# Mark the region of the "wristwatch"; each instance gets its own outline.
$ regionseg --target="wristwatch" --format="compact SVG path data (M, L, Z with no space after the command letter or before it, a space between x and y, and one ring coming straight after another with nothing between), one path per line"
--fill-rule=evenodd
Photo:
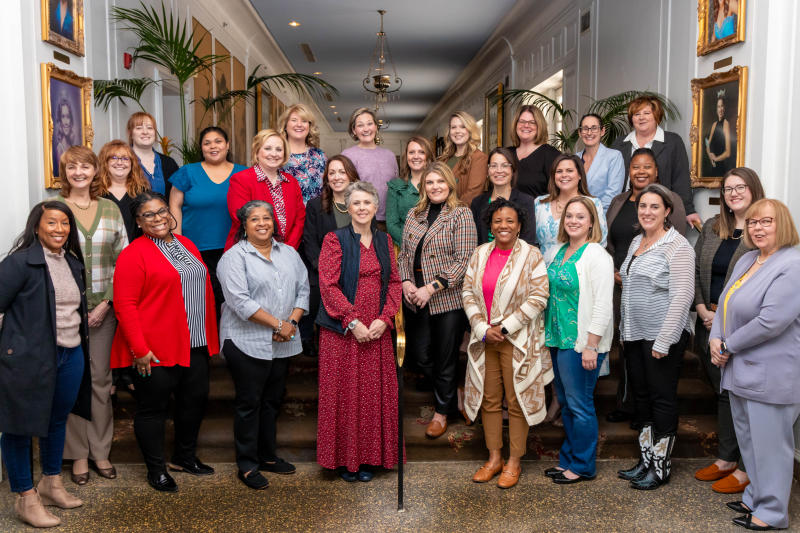
M509 333L506 327L504 326L502 326L501 329L501 333L504 335L508 335Z
M728 351L727 346L725 342L721 342L721 354L728 353Z
M593 351L598 352L598 347L594 347L587 345L586 344L585 349L587 349Z
M431 285L434 289L436 291L440 290L442 287L440 283L436 280L434 280L431 284Z
M297 321L293 319L289 319L288 321L296 330L298 327L298 323Z
M348 329L352 330L355 328L359 321L358 319L355 319L348 324Z

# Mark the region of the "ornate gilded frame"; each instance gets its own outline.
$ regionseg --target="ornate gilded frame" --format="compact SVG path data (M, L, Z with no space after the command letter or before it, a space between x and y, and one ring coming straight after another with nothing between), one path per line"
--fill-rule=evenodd
M46 188L52 188L56 189L61 187L59 178L54 175L52 149L54 126L52 118L50 92L52 78L80 88L81 92L82 145L92 149L93 131L91 120L92 94L92 79L87 77L81 77L73 72L60 69L52 63L41 63L42 83L42 102L45 184Z
M692 123L690 131L690 137L692 157L691 174L691 184L693 188L701 187L706 188L719 188L722 180L720 177L701 177L703 146L700 132L707 130L702 122L703 93L705 89L735 81L739 81L739 88L737 112L736 137L737 146L736 155L736 167L745 166L745 142L747 99L747 67L735 66L731 71L715 73L706 78L692 80L691 84L693 107Z
M498 83L498 85L485 94L484 100L485 104L484 121L483 125L484 133L484 140L485 146L482 147L487 154L491 151L489 141L492 131L492 125L490 119L491 107L493 107L492 100L497 100L496 106L497 110L496 122L497 146L503 147L503 100L504 88L502 83Z
M709 4L710 0L698 0L698 21L699 27L697 49L697 56L699 57L732 45L738 43L745 42L746 0L738 0L737 28L734 34L709 44L709 22L711 15L709 13Z
M50 31L49 23L50 17L50 0L41 0L42 40L50 43L81 57L85 56L84 21L84 0L73 0L74 13L73 20L73 25L75 36L75 40L71 40L64 37L55 32Z

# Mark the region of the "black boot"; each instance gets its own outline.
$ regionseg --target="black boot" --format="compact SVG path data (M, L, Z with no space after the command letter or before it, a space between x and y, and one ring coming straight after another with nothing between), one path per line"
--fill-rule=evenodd
M648 469L645 475L637 479L631 481L631 486L636 489L641 490L653 490L664 484L669 482L671 470L671 453L675 438L675 434L669 434L655 438L652 448L652 460Z
M640 458L638 463L632 468L618 471L619 477L625 480L630 481L643 476L647 471L651 463L652 435L652 423L644 423L642 428L639 433L639 438Z

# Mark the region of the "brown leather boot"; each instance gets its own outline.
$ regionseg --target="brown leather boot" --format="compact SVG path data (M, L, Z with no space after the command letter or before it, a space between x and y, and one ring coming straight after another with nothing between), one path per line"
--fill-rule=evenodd
M52 476L43 475L37 487L43 505L50 506L55 506L66 509L75 508L83 505L84 501L68 493L65 488L60 474Z
M35 527L44 528L57 526L61 524L61 520L47 511L43 505L38 492L24 497L19 496L15 502L15 508L22 520L27 523Z

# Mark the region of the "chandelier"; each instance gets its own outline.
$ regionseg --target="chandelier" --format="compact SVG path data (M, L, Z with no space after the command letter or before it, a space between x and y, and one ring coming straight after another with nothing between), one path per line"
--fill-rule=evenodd
M368 94L364 95L367 99L374 98L376 109L380 103L385 103L389 98L394 99L394 93L399 91L402 85L402 80L397 76L396 69L389 48L388 40L383 27L383 15L387 12L384 10L378 10L381 16L381 24L380 31L376 33L377 37L376 45L368 72L367 76L363 81L363 85ZM390 75L386 74L386 56L388 56L394 75L394 83L397 87L390 90L392 84ZM376 57L378 57L378 67L374 68ZM373 68L380 73L372 76ZM372 79L372 88L369 86ZM391 95L388 99L386 95Z

